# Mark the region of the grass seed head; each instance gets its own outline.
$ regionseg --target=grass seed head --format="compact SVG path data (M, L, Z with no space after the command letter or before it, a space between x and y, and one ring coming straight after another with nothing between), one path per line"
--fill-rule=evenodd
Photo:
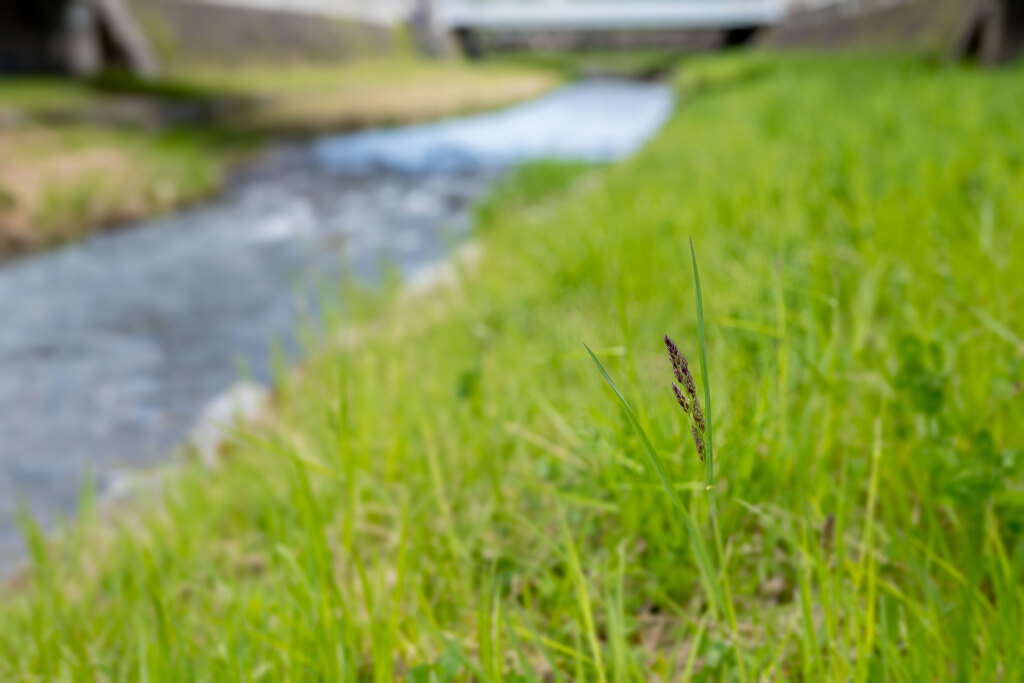
M671 338L667 334L663 337L668 353L676 381L685 385L685 376L688 372L687 361Z
M663 338L667 349L675 378L678 383L672 382L672 388L677 402L690 419L692 433L699 457L703 462L705 453L704 436L707 432L706 421L697 398L695 382L688 366L688 361L670 337L666 334ZM685 388L685 392L679 387L681 383Z
M831 552L835 534L835 525L836 519L834 514L829 514L824 523L821 533L821 548L827 552Z
M694 379L688 368L684 364L684 379L686 390L690 397L696 404L696 389Z
M691 427L694 440L700 459L703 463L704 459L704 443L703 439L700 434L697 430L696 426Z
M700 434L706 434L706 422L698 400L694 397L692 401L693 409L693 416L696 427Z
M674 375L678 383L684 385L687 393L691 399L695 399L696 395L696 389L694 380L692 374L689 369L687 358L679 350L677 346L666 333L664 340L673 369Z
M689 400L677 384L673 383L672 385L673 391L677 401L685 413L690 414L690 405Z

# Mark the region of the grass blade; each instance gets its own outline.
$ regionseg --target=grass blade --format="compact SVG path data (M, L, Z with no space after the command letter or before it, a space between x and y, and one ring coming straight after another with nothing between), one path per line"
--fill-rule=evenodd
M589 593L585 576L573 536L561 505L555 499L563 535L563 544L566 549L566 557L569 562L572 581L575 590L578 606L583 623L583 628L594 662L594 666L599 683L607 683L606 670L603 660L601 644L594 621L592 603Z
M690 247L696 296L697 316L699 332L699 349L702 377L704 387L707 422L706 484L709 489L714 486L714 456L712 430L712 412L710 388L710 384L707 366L706 340L702 296L698 268L693 242L691 237Z

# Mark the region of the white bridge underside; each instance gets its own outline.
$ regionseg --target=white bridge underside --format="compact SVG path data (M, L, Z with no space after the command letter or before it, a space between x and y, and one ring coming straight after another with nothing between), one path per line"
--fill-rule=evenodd
M441 2L437 3L437 18L440 24L454 28L490 29L505 31L567 30L722 29L773 25L782 20L786 13L787 1L779 0L682 0L675 2L628 1L614 2Z

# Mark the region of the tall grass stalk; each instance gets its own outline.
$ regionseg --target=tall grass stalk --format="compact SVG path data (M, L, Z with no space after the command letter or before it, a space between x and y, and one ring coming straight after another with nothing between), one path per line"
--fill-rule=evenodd
M698 264L692 237L689 241L695 293L696 311L698 330L698 343L706 410L707 439L706 472L706 487L709 505L709 517L722 579L722 587L727 618L737 649L737 663L741 680L746 680L746 672L740 645L740 637L735 607L732 597L732 590L727 571L728 560L720 531L716 506L714 456L713 423L710 382L707 363L707 350L703 299Z
M628 418L631 426L643 445L649 461L664 489L683 520L699 565L705 587L719 613L725 617L733 636L738 670L741 682L747 679L747 675L740 644L740 634L727 571L727 559L717 519L714 485L714 456L712 434L711 393L708 373L703 301L695 251L691 237L690 245L699 335L699 347L706 412L706 449L704 458L709 506L708 512L716 552L717 568L710 557L705 541L689 511L679 498L661 459L646 432L627 401L594 352L585 344L586 349L606 381L613 390ZM699 404L694 402L694 410L699 411Z
M701 364L702 378L707 416L707 453L705 461L706 471L706 485L712 505L712 514L713 516L714 486L714 459L713 426L710 382L707 367L707 354L703 302L698 265L692 238L689 241L695 291L696 311L698 328L699 356Z

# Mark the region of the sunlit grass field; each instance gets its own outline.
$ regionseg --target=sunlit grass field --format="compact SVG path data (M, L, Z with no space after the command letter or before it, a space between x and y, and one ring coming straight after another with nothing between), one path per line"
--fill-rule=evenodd
M599 170L536 165L515 175L479 213L480 260L460 260L459 284L416 295L348 294L349 308L329 315L340 331L317 341L302 371L282 374L272 414L243 432L214 473L189 465L166 479L163 493L111 514L86 503L85 520L54 545L31 533L35 567L9 586L0 613L0 676L3 680L294 681L544 681L769 680L848 681L1018 680L1024 667L1024 350L1024 75L1020 68L992 71L930 65L907 59L753 55L692 62L679 73L679 112L658 139L632 161ZM704 469L671 389L672 373L661 335L677 340L702 388L690 236L700 265L714 438L718 544L710 523ZM660 457L683 511L673 505L651 468L644 443L582 344L589 344L629 403Z

